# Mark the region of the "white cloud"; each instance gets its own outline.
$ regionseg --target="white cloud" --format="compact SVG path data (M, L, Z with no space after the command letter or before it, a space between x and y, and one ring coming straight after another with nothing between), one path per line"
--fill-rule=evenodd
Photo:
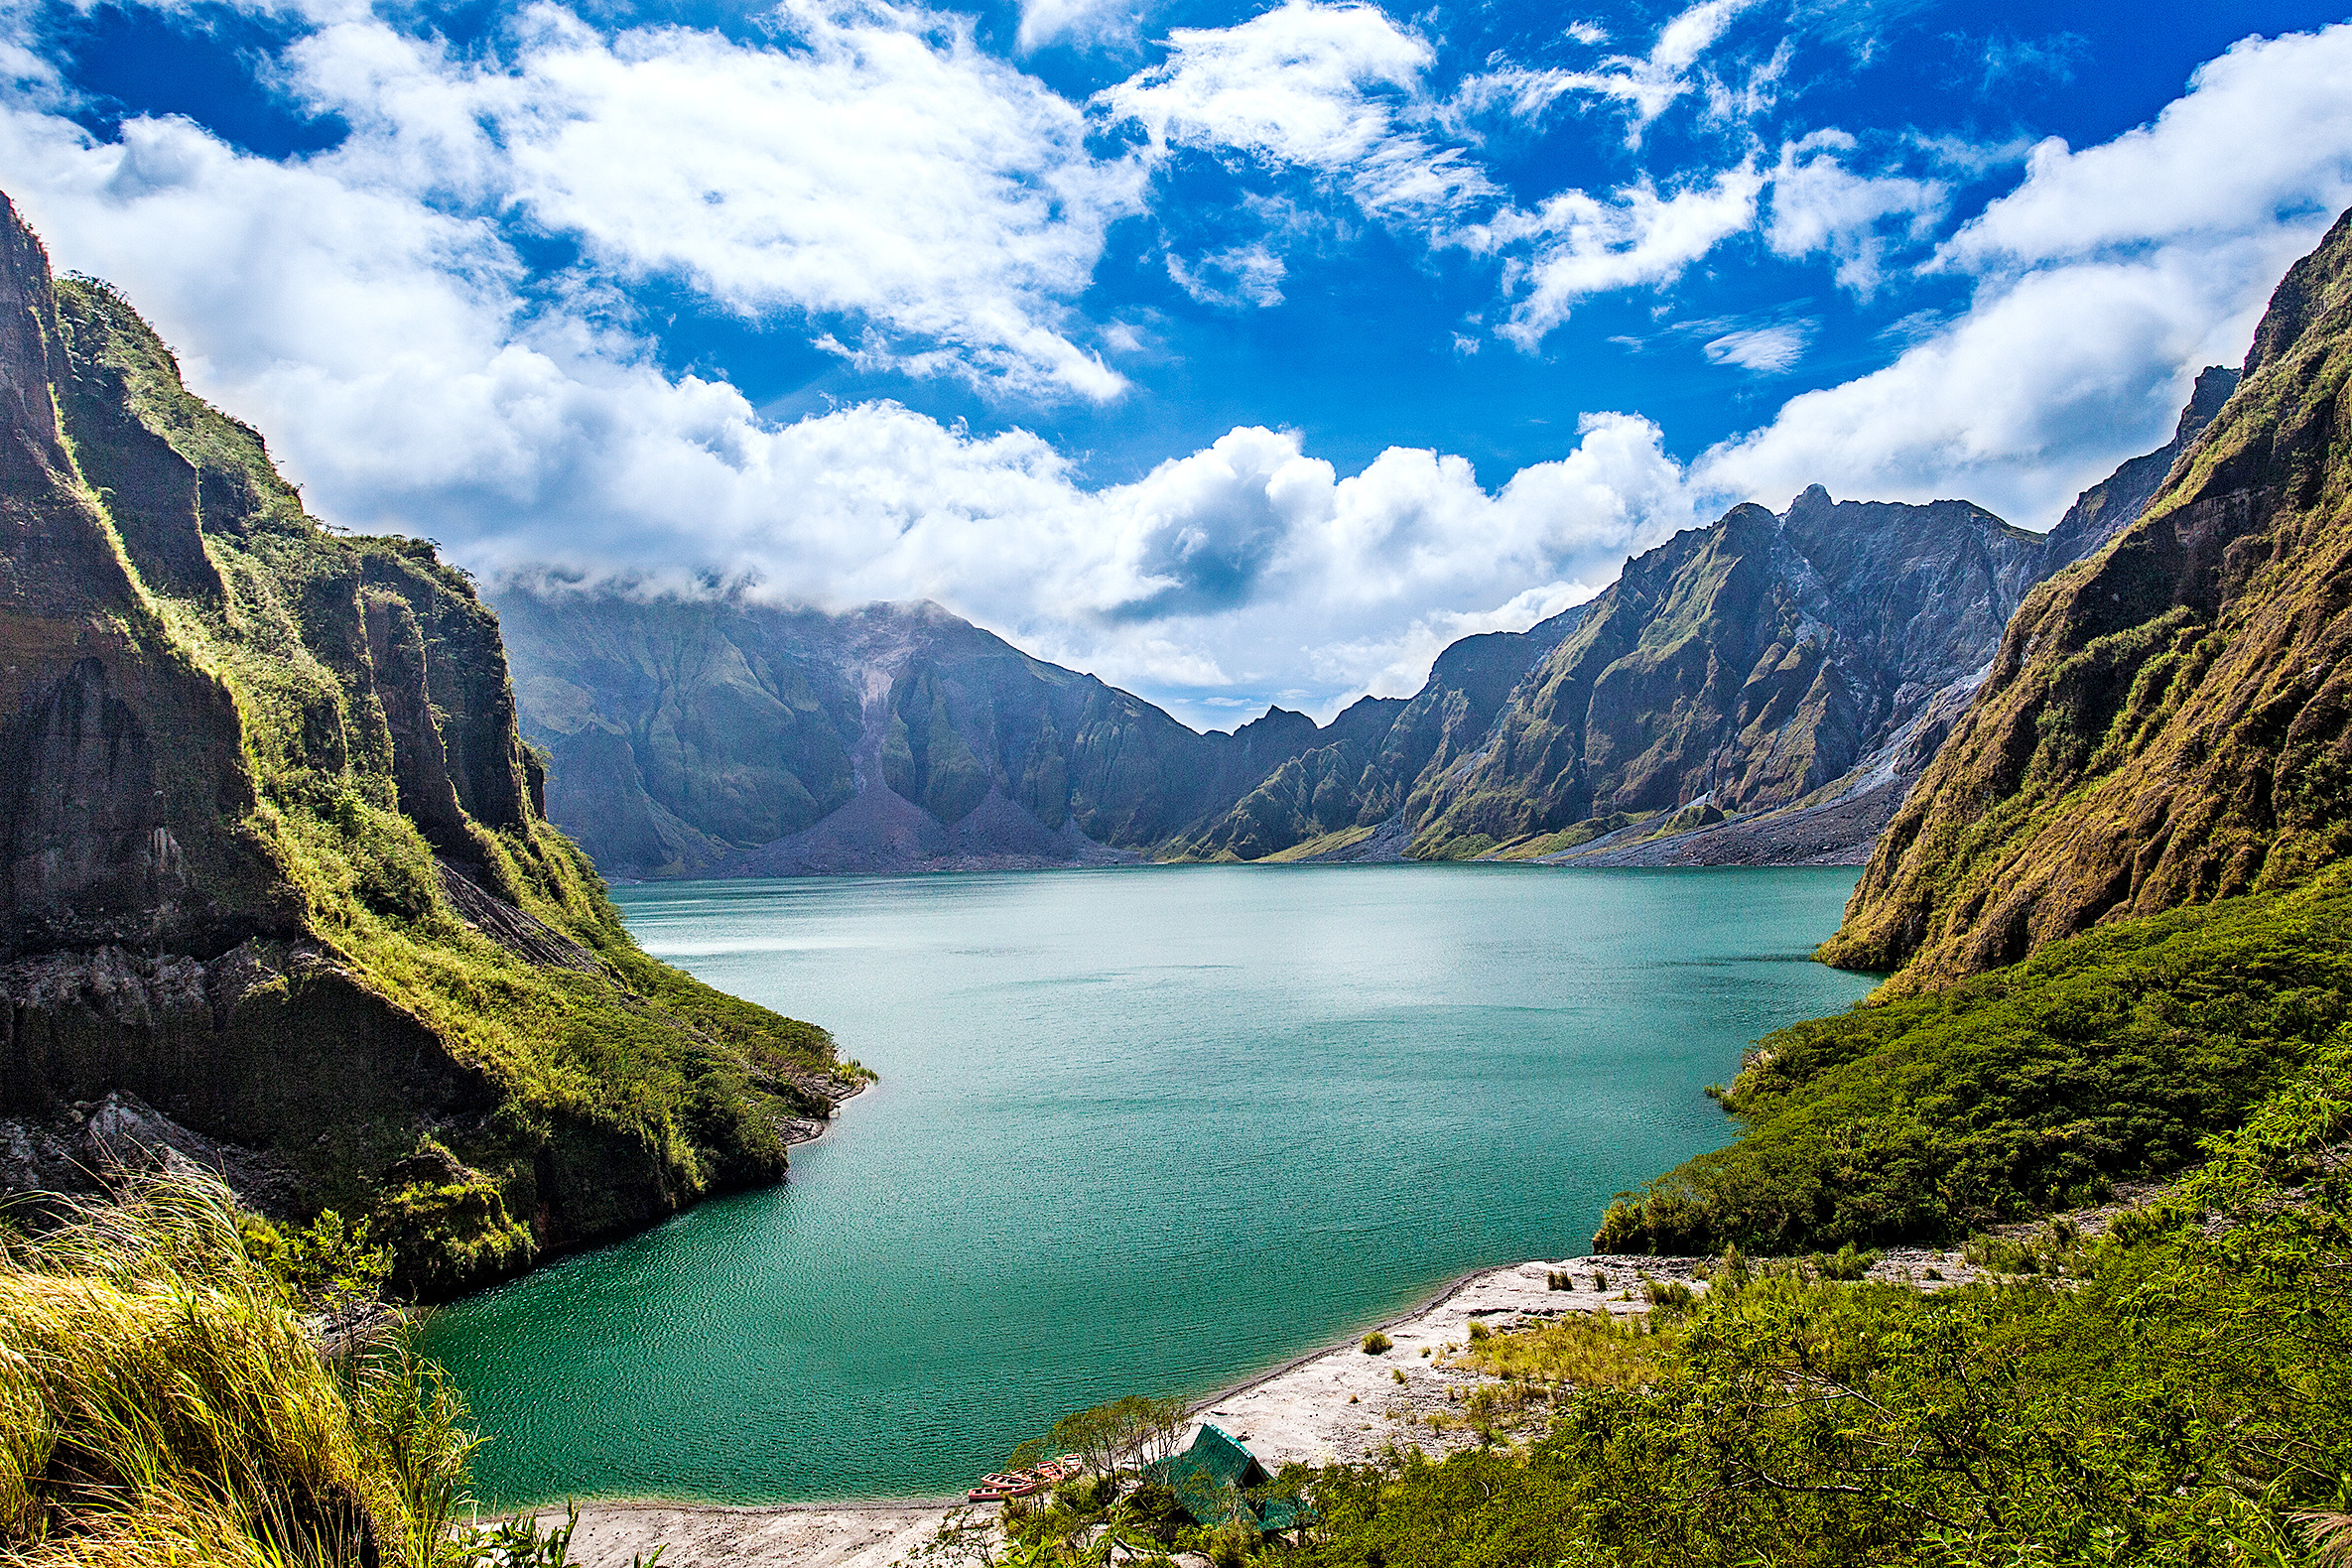
M1800 359L1809 340L1814 323L1783 324L1735 330L1704 343L1702 352L1711 363L1735 365L1760 374L1775 374L1790 368Z
M1230 247L1188 264L1172 253L1166 260L1170 277L1197 302L1214 306L1267 308L1281 304L1286 266L1282 258L1261 241L1242 246Z
M866 403L780 426L763 421L731 386L659 372L640 341L525 294L524 274L486 219L449 216L418 196L358 186L332 157L290 166L240 154L184 121L132 121L121 145L98 144L65 119L22 109L0 112L0 171L62 267L95 271L120 285L176 345L194 387L261 429L314 509L343 525L432 536L484 573L546 560L588 569L754 575L782 597L836 604L931 596L1031 648L1179 704L1198 696L1315 686L1309 647L1390 643L1411 621L1504 604L1531 583L1599 583L1632 551L1692 520L1679 469L1648 423L1620 415L1589 419L1576 451L1488 492L1462 458L1393 450L1354 476L1304 453L1296 435L1244 427L1128 484L1091 488L1052 445L1024 431L976 436L890 403ZM1364 679L1398 662L1394 650L1362 669Z
M2165 437L2198 365L2239 360L2275 282L2352 196L2352 24L2242 44L2196 72L2188 91L2148 125L2078 153L2049 142L2034 150L2024 181L1946 243L1937 265L1978 278L1971 309L1922 337L1883 371L1792 399L1769 426L1709 453L1697 473L1719 495L1784 496L1817 479L1839 493L1916 500L1965 495L2026 526L2047 527L2080 489Z
M1785 144L1771 182L1770 216L1764 232L1774 253L1793 259L1823 251L1835 258L1837 281L1867 298L1879 285L1888 250L1893 244L1925 242L1948 207L1951 189L1941 181L1852 174L1841 159L1856 150L1856 138L1841 131L1826 129Z
M1123 381L1073 338L1069 301L1088 288L1109 221L1138 205L1143 171L1131 162L1100 163L1086 151L1084 115L1050 89L976 49L967 23L873 0L849 11L790 0L774 14L786 44L760 48L675 27L600 37L564 10L541 4L523 16L510 63L471 65L370 19L327 27L289 51L292 78L314 109L342 114L355 135L326 163L349 181L438 196L479 209L518 208L546 230L575 237L607 278L672 276L747 319L792 312L843 324L865 364L960 377L1026 396L1113 397Z
M1627 145L1638 146L1648 126L1695 86L1708 89L1719 117L1757 110L1768 102L1768 84L1787 66L1787 52L1777 53L1756 79L1736 90L1693 69L1735 19L1756 0L1702 0L1664 23L1646 56L1614 55L1590 69L1553 68L1537 70L1506 66L1466 80L1456 100L1458 110L1475 111L1500 104L1521 119L1535 121L1559 98L1577 93L1615 102L1628 111ZM1569 38L1586 46L1604 42L1609 35L1596 24L1581 21L1567 28Z
M1530 351L1584 299L1607 291L1670 283L1723 240L1753 226L1762 177L1745 166L1718 174L1711 183L1662 196L1647 179L1601 198L1576 190L1549 198L1532 213L1512 211L1499 215L1482 235L1485 243L1499 247L1531 241L1532 259L1512 263L1505 277L1528 288L1502 333Z
M1416 618L1401 631L1383 639L1346 643L1315 651L1315 668L1328 682L1376 697L1409 698L1420 689L1436 656L1461 638L1501 631L1519 632L1592 597L1601 589L1581 582L1556 582L1528 588L1490 610L1444 611Z
M1405 126L1399 110L1413 99L1436 55L1429 43L1371 4L1288 1L1231 29L1175 29L1165 62L1098 94L1095 103L1111 120L1138 123L1158 152L1175 145L1310 170L1339 180L1359 203L1374 215L1408 218L1442 215L1494 191L1485 174L1454 148L1437 146Z
M1015 45L1025 53L1057 44L1078 45L1132 45L1139 36L1142 20L1142 6L1134 0L1022 0Z

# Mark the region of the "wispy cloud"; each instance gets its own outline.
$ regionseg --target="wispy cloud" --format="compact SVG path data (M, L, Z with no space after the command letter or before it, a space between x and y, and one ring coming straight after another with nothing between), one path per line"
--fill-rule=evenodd
M1763 375L1778 374L1792 367L1802 356L1817 323L1801 322L1739 329L1709 340L1703 346L1704 356L1712 363L1733 365Z
M1585 298L1614 290L1670 283L1723 240L1753 227L1763 177L1749 166L1718 173L1710 182L1663 196L1646 179L1601 197L1576 190L1551 197L1532 212L1509 211L1497 217L1485 233L1486 242L1499 247L1524 241L1532 247L1531 259L1511 262L1507 272L1526 287L1502 334L1531 351Z

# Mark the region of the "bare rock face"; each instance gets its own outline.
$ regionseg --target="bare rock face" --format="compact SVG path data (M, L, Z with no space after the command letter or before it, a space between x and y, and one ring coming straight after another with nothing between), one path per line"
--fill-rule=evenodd
M2208 366L2197 375L2190 400L2181 413L2173 437L2166 445L2123 464L2112 476L2083 493L2047 536L2045 575L2090 555L2143 514L2180 457L2212 422L2240 382L2242 372L2229 366Z
M822 1032L719 995L645 959L627 940L588 864L538 814L544 775L520 739L496 619L429 544L334 536L306 514L255 433L190 395L168 350L118 294L88 280L52 281L42 247L0 196L0 1182L49 1184L126 1139L210 1163L265 1208L378 1213L402 1246L402 1278L428 1293L464 1288L562 1246L655 1220L710 1191L781 1177L787 1131L830 1107L831 1044ZM464 1179L426 1188L392 1178L421 1143L459 1152Z
M1575 623L1576 610L1528 631L1469 638L1447 650L1414 700L1365 699L1326 726L1279 708L1230 733L1199 733L1134 696L1030 656L933 605L872 605L838 617L731 594L645 596L543 580L509 582L494 594L514 661L524 730L550 756L550 813L604 864L627 875L765 874L1085 864L1138 857L1254 859L1351 827L1371 827L1400 812L1419 781L1476 743L1520 676Z
M1413 849L1420 854L1476 853L1612 815L1671 812L1701 801L1727 814L1786 806L1835 782L1913 720L1940 691L1985 662L2008 616L2038 575L2043 542L1963 501L1912 505L1837 502L1816 485L1776 515L1750 503L1633 560L1567 638L1519 685L1477 756L1436 790Z
M2109 916L2140 915L2248 890L2288 886L2352 849L2352 440L2344 420L2346 380L2352 379L2352 212L2278 288L2234 394L2178 457L2145 513L2087 559L2040 586L2012 620L1987 683L1888 832L1824 957L1861 968L1907 968L1902 982L1924 986L2004 964Z

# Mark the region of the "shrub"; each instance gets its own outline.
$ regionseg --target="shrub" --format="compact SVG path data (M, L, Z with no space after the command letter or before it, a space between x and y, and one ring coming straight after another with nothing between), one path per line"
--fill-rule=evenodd
M1392 1341L1382 1332L1375 1330L1365 1336L1361 1343L1362 1353L1369 1355L1380 1355L1392 1348Z
M461 1430L462 1406L435 1369L382 1342L330 1366L306 1335L295 1310L301 1299L256 1251L226 1190L208 1176L169 1174L139 1179L118 1201L69 1205L56 1229L0 1244L0 1549L18 1568L85 1568L118 1560L230 1568L458 1568L464 1551L449 1530L463 1501L471 1439Z

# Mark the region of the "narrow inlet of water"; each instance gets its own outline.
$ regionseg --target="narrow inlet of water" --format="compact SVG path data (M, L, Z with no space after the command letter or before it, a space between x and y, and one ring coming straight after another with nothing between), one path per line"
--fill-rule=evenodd
M614 1495L751 1502L956 1493L1061 1414L1125 1393L1205 1392L1346 1334L1474 1266L1582 1252L1609 1198L1731 1135L1702 1086L1729 1079L1758 1035L1859 1000L1873 981L1809 962L1857 879L1852 868L1564 872L1515 867L1406 865L1124 870L661 884L615 890L641 944L723 989L825 1025L883 1080L848 1106L825 1139L796 1149L787 1186L711 1203L627 1242L578 1256L437 1315L424 1348L450 1366L491 1441L476 1458L477 1492L493 1505Z

